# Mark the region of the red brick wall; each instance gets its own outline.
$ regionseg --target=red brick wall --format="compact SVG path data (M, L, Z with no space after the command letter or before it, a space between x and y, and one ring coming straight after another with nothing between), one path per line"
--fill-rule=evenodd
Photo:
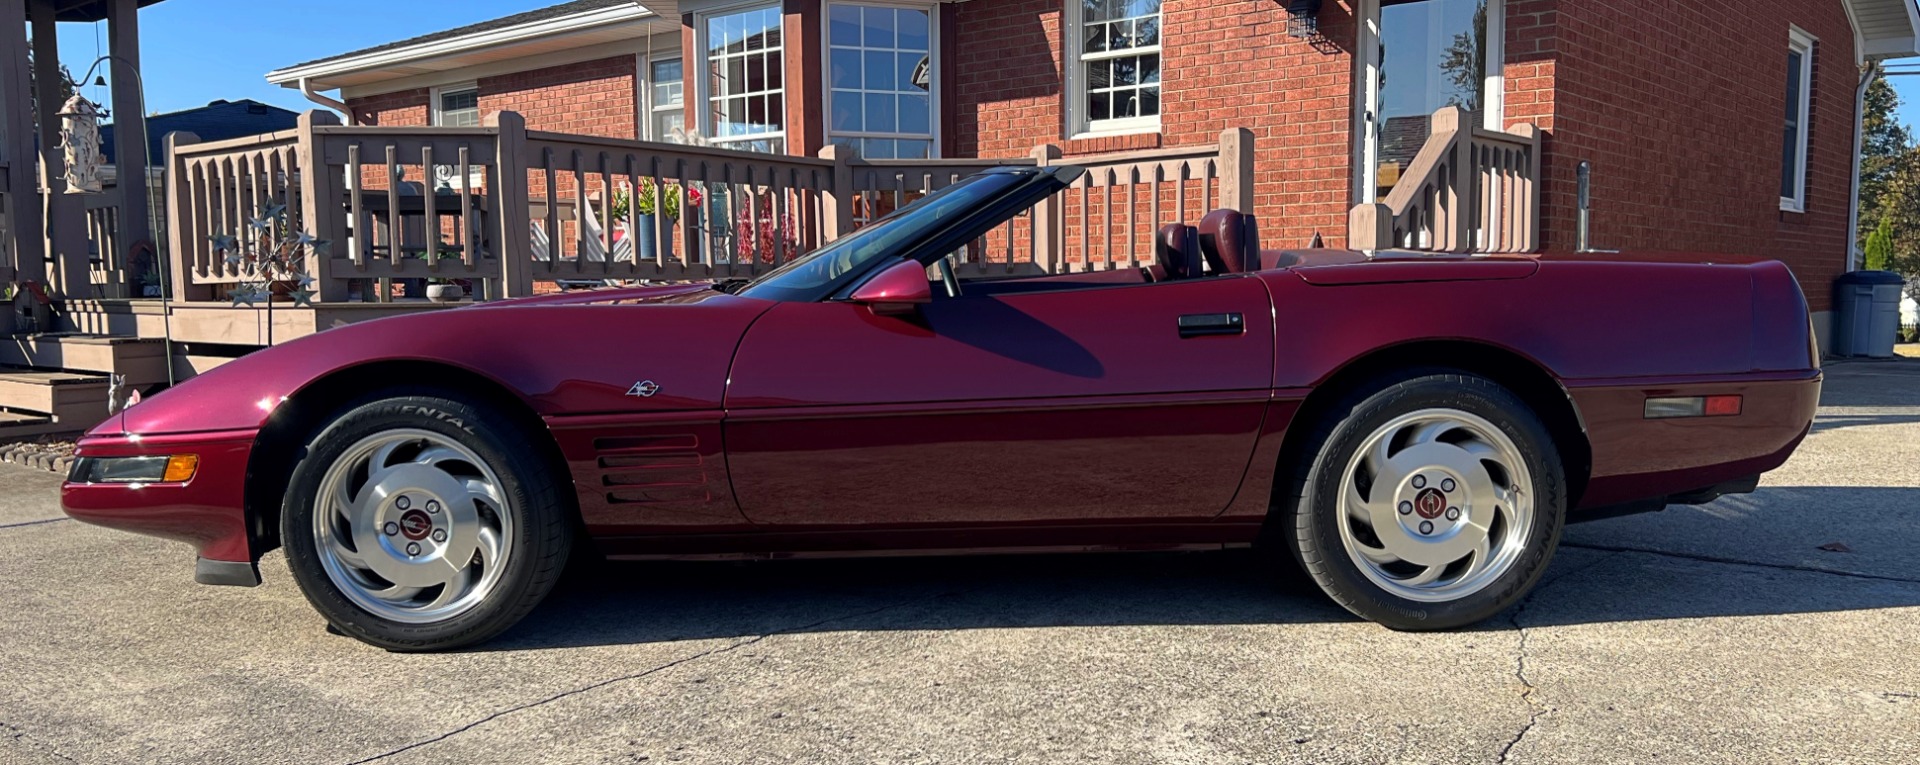
M1576 246L1577 165L1592 162L1592 245L1604 249L1670 249L1757 254L1783 259L1795 269L1815 311L1829 310L1832 279L1846 267L1856 82L1852 30L1839 0L1750 0L1735 11L1715 4L1584 0L1509 0L1509 118L1534 120L1549 130L1544 232L1549 249L1566 250ZM1806 214L1782 213L1778 202L1789 24L1817 37Z
M366 125L401 126L424 126L430 123L430 91L424 87L359 98L352 98L347 101L359 124Z
M529 129L623 138L635 137L637 63L633 56L619 56L603 59L478 79L481 115L512 109L525 117ZM348 100L362 124L396 126L428 125L430 118L430 90L418 88Z
M1252 129L1256 148L1255 211L1261 218L1263 242L1269 247L1305 246L1317 231L1336 247L1343 243L1350 190L1352 42L1356 33L1351 0L1328 0L1320 16L1324 38L1316 44L1286 37L1286 14L1279 3L1219 3L1208 0L1167 0L1163 8L1162 129L1159 134L1069 141L1062 88L1065 50L1061 0L977 0L952 6L955 44L946 49L953 84L945 99L951 130L945 138L945 154L960 157L1025 157L1040 143L1060 144L1066 155L1215 143L1229 126Z
M526 118L528 129L630 139L636 136L636 106L637 62L634 56L617 56L598 60L479 79L480 108L483 115L504 110L518 111Z

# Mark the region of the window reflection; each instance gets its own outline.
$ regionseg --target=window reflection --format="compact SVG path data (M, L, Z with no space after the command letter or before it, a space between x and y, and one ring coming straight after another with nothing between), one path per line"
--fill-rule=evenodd
M878 159L925 158L933 154L933 58L931 20L928 10L834 3L828 7L828 46L829 130L833 138L854 146L863 157Z

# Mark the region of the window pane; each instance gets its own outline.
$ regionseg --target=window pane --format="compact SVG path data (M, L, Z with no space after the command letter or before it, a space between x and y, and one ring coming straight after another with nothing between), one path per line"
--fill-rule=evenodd
M861 71L862 56L857 50L844 48L833 48L830 54L830 69L829 78L830 88L859 88L862 82Z
M864 10L864 44L871 48L890 48L894 46L895 36L894 31L895 23L893 8L867 7Z
M927 92L931 85L930 79L916 80L916 76L923 78L930 78L930 71L923 71L920 66L928 60L924 53L911 52L896 54L896 71L899 78L896 89L903 92Z
M784 97L783 93L775 93L767 96L766 128L766 132L778 132L784 129L784 120L785 114Z
M864 129L869 132L894 133L898 129L895 113L895 96L888 94L870 94L865 95L866 116Z
M931 147L931 140L899 140L895 142L897 159L924 159L930 157Z
M1085 41L1083 45L1083 51L1091 53L1102 52L1107 49L1107 32L1104 24L1090 23L1085 27L1083 37Z
M931 134L931 100L929 95L909 95L900 96L898 101L899 119L898 133Z
M1088 120L1104 120L1110 118L1110 94L1105 92L1096 92L1089 95Z
M1805 67L1805 54L1799 50L1791 50L1788 59L1787 92L1781 187L1781 197L1786 198L1798 198L1800 193L1799 180L1803 161L1800 155L1799 139L1804 97L1802 79Z
M657 112L654 116L654 140L661 141L671 140L675 133L676 129L684 129L684 112L679 110Z
M762 36L762 48L769 49L780 48L782 43L782 28L783 16L778 8L769 8L759 12L759 24L756 32Z
M1150 87L1139 90L1140 100L1139 104L1140 116L1156 116L1160 115L1159 92L1158 87Z
M851 46L860 44L861 18L861 10L860 6L844 5L834 5L830 8L829 35L829 44Z
M887 139L867 139L862 142L861 153L863 157L870 159L891 159L896 158L894 147L894 141Z
M929 21L928 15L924 10L910 9L900 9L898 13L898 47L904 50L926 51L930 50Z
M683 64L679 59L655 61L651 63L650 78L652 83L653 107L679 106L683 101Z
M862 130L864 107L862 94L857 91L845 90L834 90L832 94L832 110L831 129L837 132Z
M897 73L895 68L893 54L884 52L867 52L864 57L865 70L864 87L869 90L892 91L897 89Z

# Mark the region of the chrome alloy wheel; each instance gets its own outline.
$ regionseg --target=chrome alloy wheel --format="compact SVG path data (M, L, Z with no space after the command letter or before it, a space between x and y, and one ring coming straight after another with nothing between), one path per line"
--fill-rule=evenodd
M1531 474L1518 448L1509 436L1482 417L1454 409L1426 409L1397 417L1369 434L1347 466L1341 477L1338 522L1342 545L1359 570L1372 582L1393 596L1420 602L1450 602L1484 589L1513 567L1525 549L1534 521Z
M316 497L313 532L322 565L333 584L357 606L375 616L402 623L432 623L451 618L474 608L495 588L511 550L512 522L498 476L473 450L445 436L425 430L401 429L368 436L346 450L326 471Z

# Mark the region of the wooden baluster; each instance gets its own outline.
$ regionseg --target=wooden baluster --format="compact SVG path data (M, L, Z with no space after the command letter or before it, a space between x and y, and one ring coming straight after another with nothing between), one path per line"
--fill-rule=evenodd
M459 243L462 249L462 257L466 272L470 275L476 274L478 258L475 233L479 228L479 213L472 207L471 188L470 145L463 142L458 148L457 161L457 170L460 187L460 226Z
M405 245L403 217L401 212L400 187L403 178L398 161L398 146L390 140L385 147L388 206L386 226L386 237L390 274L400 271L402 250ZM390 296L389 279L383 279L381 294L384 303Z
M348 185L352 239L350 256L356 271L364 273L367 269L372 243L364 206L364 187L363 168L360 155L361 144L357 140L349 145L347 150L348 164L344 174Z
M439 273L439 247L441 231L435 191L432 187L432 174L434 170L432 143L429 139L423 143L421 158L423 173L423 225L424 245L427 249L426 260L429 272Z

